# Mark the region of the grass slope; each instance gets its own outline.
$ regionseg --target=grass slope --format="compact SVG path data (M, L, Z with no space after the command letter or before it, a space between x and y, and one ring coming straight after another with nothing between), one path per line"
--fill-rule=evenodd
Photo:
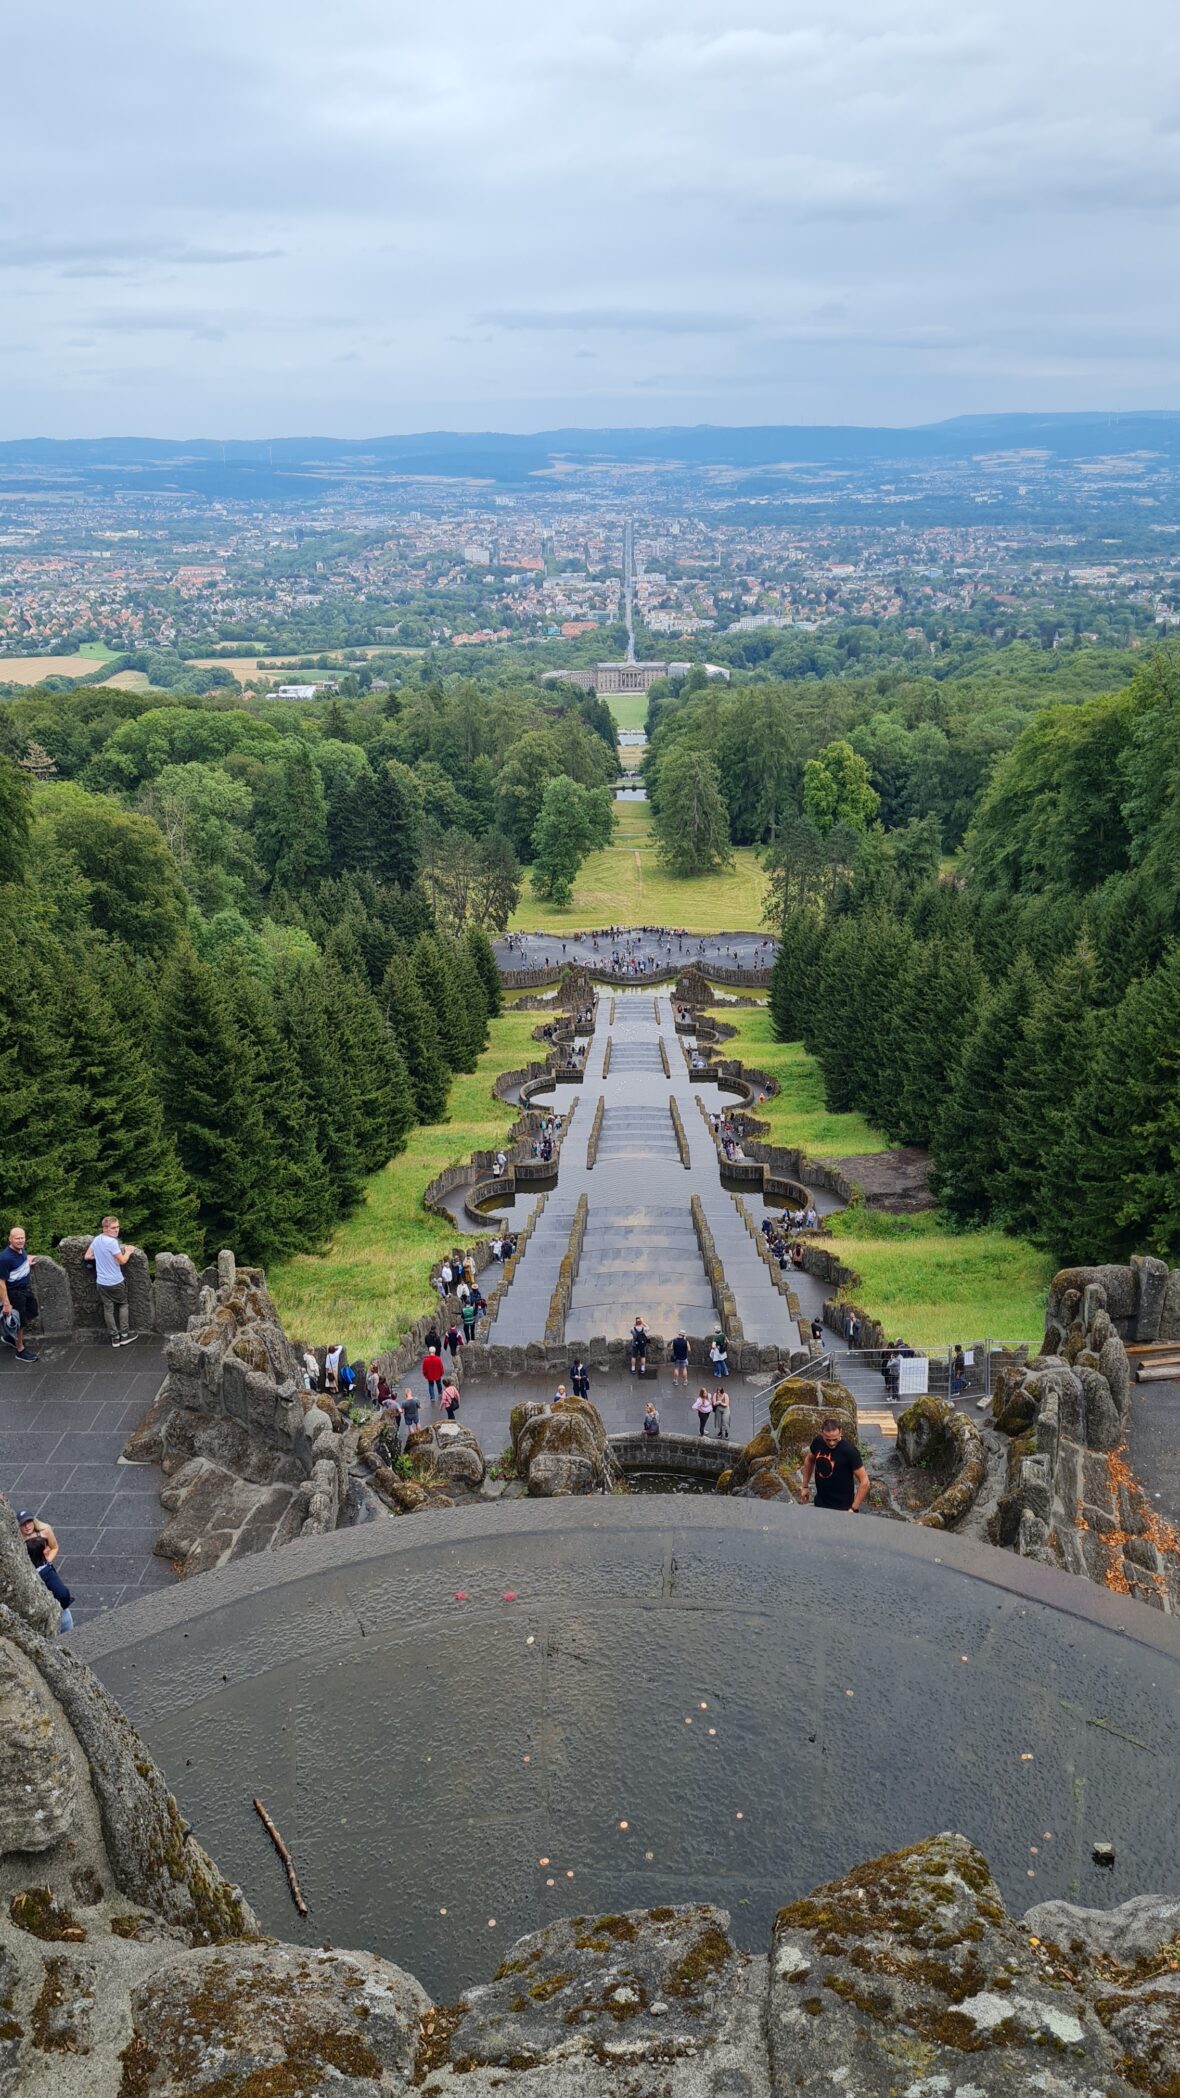
M1041 1340L1045 1295L1055 1262L1023 1240L992 1229L955 1233L933 1212L900 1217L863 1209L858 1202L833 1220L831 1237L824 1241L862 1278L859 1287L846 1293L885 1325L888 1332L930 1349L989 1338L999 1341ZM762 1009L717 1013L737 1030L723 1048L776 1077L782 1091L757 1109L771 1127L772 1141L801 1148L812 1157L836 1160L890 1149L887 1139L857 1113L829 1113L824 1106L822 1072L800 1043L780 1044L773 1039L769 1013Z
M543 1017L535 1013L506 1013L491 1023L489 1044L473 1074L457 1076L451 1085L448 1120L415 1128L404 1151L370 1179L361 1206L336 1228L323 1254L294 1256L268 1271L268 1281L287 1332L319 1344L341 1339L351 1354L372 1352L394 1345L408 1327L436 1301L428 1277L432 1261L455 1242L455 1231L421 1207L425 1185L447 1165L466 1163L472 1151L496 1147L519 1111L492 1098L492 1081L503 1070L519 1067L542 1054L531 1033Z
M661 868L656 856L649 806L641 802L615 804L616 828L611 845L586 859L578 877L571 904L564 910L536 898L526 881L519 906L511 921L512 929L563 932L613 925L658 924L680 926L696 932L761 930L766 881L757 856L750 847L736 850L732 867L719 874L674 879Z

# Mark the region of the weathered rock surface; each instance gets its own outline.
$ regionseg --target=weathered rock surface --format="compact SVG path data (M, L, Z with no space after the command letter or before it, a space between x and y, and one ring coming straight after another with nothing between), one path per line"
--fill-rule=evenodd
M375 2098L415 2092L434 2098L780 2098L831 2091L852 2098L1169 2098L1180 2088L1180 1896L1142 1896L1107 1914L1045 1902L1018 1923L1007 1914L983 1856L962 1836L947 1833L861 1867L779 1912L768 1961L735 1948L725 1911L700 1905L571 1917L516 1942L493 1977L439 2008L413 1976L368 1952L301 1948L262 1938L250 1909L195 1842L141 1740L87 1667L14 1609L0 1603L0 1718L13 1729L0 1753L0 2098ZM28 1558L8 1506L0 1501L0 1589L38 1607L40 1584L20 1579ZM41 1771L32 1793L26 1741Z
M296 1355L258 1271L238 1267L230 1254L219 1256L217 1289L197 1287L195 1270L178 1256L164 1256L163 1287L176 1310L195 1295L198 1307L183 1331L171 1334L166 1345L167 1376L154 1406L124 1448L129 1461L159 1463L169 1477L160 1498L170 1516L154 1546L185 1577L282 1544L301 1534L331 1532L339 1523L348 1496L349 1464L340 1417L330 1400L316 1401L304 1390Z
M973 1505L985 1480L987 1467L984 1443L975 1423L946 1400L926 1395L916 1400L898 1418L898 1454L906 1464L926 1470L939 1488L934 1498L914 1519L923 1526L942 1529L954 1528Z
M1107 1979L1082 1957L1066 1978L1050 1946L1007 1915L982 1854L960 1836L944 1835L861 1867L779 1912L775 1926L769 1997L769 2034L774 2092L838 2088L844 2098L893 2098L901 2092L995 2098L1018 2092L1128 2098L1132 2089L1165 2092L1168 2085L1143 2079L1111 2029Z
M517 1473L525 1480L529 1495L547 1497L586 1493L603 1487L607 1477L606 1434L597 1409L588 1401L570 1397L547 1406L529 1401L512 1409L511 1436Z

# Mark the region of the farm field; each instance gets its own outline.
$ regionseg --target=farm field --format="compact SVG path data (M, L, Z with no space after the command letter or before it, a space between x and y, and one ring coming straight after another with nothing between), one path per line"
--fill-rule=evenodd
M8 682L32 686L49 676L81 677L93 672L102 657L86 651L67 655L0 656L0 684ZM101 645L87 644L87 650L93 649Z
M657 860L649 807L644 802L616 803L616 829L610 846L586 859L576 882L572 903L563 910L536 898L526 883L511 928L559 933L611 924L667 924L698 932L763 930L764 876L758 855L751 848L737 849L732 866L722 873L678 879L665 873Z

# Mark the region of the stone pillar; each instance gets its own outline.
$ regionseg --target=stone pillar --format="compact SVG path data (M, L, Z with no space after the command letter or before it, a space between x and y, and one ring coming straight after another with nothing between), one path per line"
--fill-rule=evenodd
M59 1258L67 1276L75 1328L97 1332L105 1331L102 1307L94 1277L94 1266L84 1258L91 1238L85 1236L63 1238L58 1248ZM153 1330L155 1324L153 1290L147 1256L138 1248L124 1266L123 1276L127 1289L130 1330L141 1332Z
M56 1260L44 1255L36 1255L32 1270L32 1288L39 1305L38 1319L32 1323L35 1337L52 1337L69 1334L73 1330L74 1320L69 1281L65 1268Z
M1153 1256L1133 1256L1131 1264L1137 1286L1137 1295L1135 1319L1135 1340L1140 1343L1150 1343L1158 1340L1169 1276L1167 1263Z
M198 1311L199 1283L194 1264L187 1255L161 1252L156 1255L154 1289L155 1326L161 1333L184 1332L189 1319Z

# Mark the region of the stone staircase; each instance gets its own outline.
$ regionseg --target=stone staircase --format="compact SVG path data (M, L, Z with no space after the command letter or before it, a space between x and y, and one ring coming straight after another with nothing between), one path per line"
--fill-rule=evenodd
M576 1206L576 1196L563 1197L559 1189L553 1192L533 1231L519 1269L496 1310L487 1338L494 1345L524 1345L542 1339L561 1261L567 1250Z
M585 1341L596 1336L626 1336L638 1314L652 1332L669 1339L680 1328L694 1335L709 1333L716 1324L712 1298L688 1208L620 1203L608 1210L592 1202L583 1249L566 1324L566 1338Z

